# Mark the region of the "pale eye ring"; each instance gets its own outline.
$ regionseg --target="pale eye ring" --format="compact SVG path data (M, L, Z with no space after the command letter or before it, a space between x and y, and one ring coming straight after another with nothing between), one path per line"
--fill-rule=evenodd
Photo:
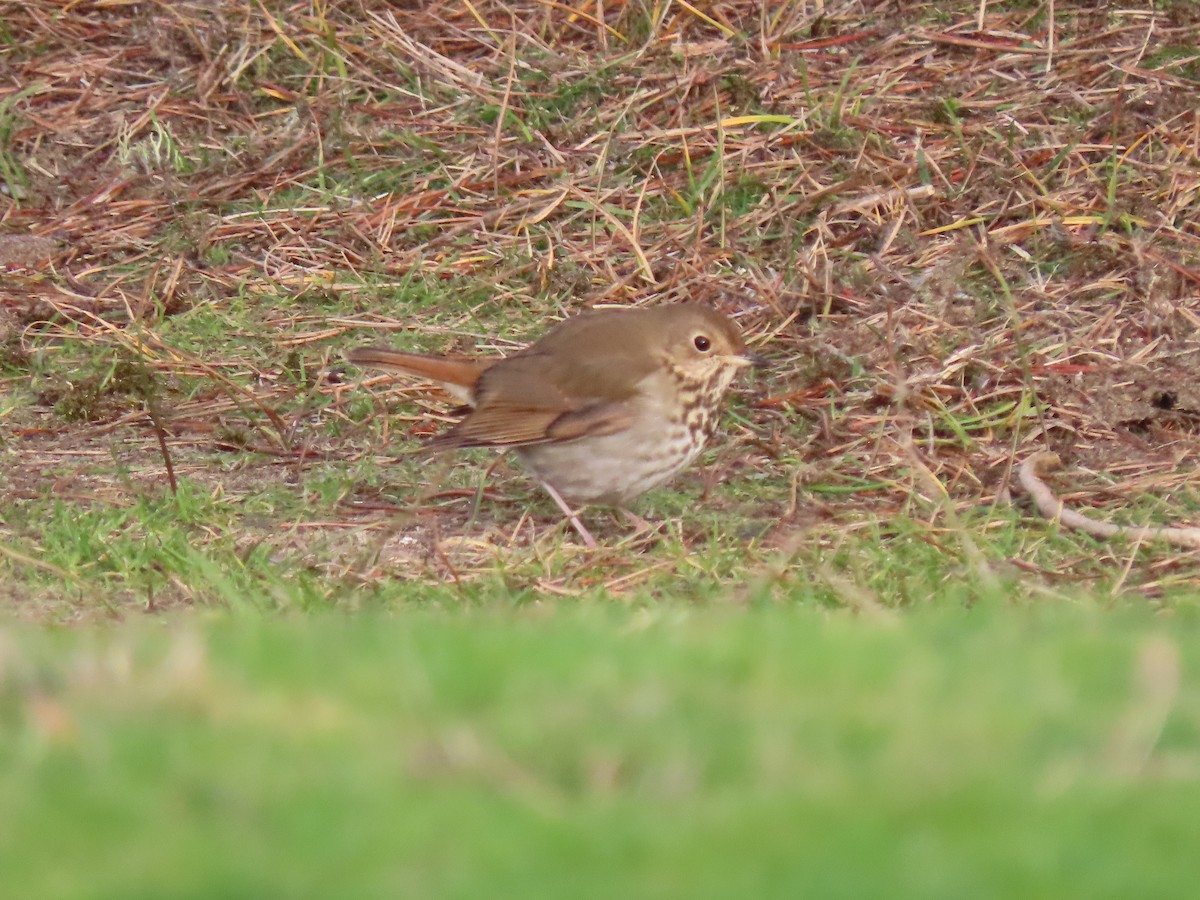
M709 338L703 335L699 335L695 337L693 342L696 349L700 352L708 352L711 348L711 342Z

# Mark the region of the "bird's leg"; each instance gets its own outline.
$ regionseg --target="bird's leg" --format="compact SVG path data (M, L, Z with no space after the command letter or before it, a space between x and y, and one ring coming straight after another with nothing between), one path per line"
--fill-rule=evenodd
M583 524L576 513L564 500L554 487L547 482L541 481L542 486L555 502L570 522L583 541L585 546L594 550L598 545L594 538Z
M663 529L664 522L654 523L649 521L625 507L620 507L616 510L624 519L627 524L633 526L634 530L627 540L632 541L660 533Z

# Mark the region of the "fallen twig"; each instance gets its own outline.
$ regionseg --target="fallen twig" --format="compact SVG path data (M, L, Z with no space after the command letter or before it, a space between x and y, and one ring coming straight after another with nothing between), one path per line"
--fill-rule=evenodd
M1200 528L1190 527L1134 527L1096 521L1068 508L1041 479L1042 475L1060 468L1062 464L1057 454L1043 451L1030 457L1020 466L1018 478L1021 485L1033 498L1040 513L1047 518L1096 537L1107 538L1117 536L1124 536L1137 541L1156 539L1187 548L1200 549Z

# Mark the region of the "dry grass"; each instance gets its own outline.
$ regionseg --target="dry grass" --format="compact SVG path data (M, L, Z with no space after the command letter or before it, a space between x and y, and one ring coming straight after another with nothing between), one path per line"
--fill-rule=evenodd
M316 462L353 463L380 451L378 438L349 408L364 389L329 365L349 342L399 333L425 346L503 346L539 334L549 317L595 304L703 300L733 313L778 366L746 402L715 474L736 481L753 467L766 474L753 499L762 520L777 522L762 544L789 547L816 518L834 531L905 513L939 526L970 508L1007 501L1014 459L1048 448L1072 461L1067 498L1120 519L1125 506L1153 518L1195 516L1200 420L1200 10L1193 4L747 2L484 0L420 3L54 2L0 2L0 227L2 379L13 401L0 407L4 505L35 497L127 502L134 488L187 477L218 490L298 479ZM443 539L465 523L431 503L406 539L429 577L448 571ZM181 320L201 309L226 327L207 344L179 338ZM88 394L72 376L81 348L113 363ZM1200 586L1200 566L1164 549L1155 558L1179 582ZM526 532L512 509L481 556ZM390 427L419 435L434 426L410 406ZM363 511L341 507L345 518L320 527L361 525ZM611 576L615 584L648 562L635 557ZM111 467L113 441L125 456L120 478ZM569 572L540 586L569 588Z

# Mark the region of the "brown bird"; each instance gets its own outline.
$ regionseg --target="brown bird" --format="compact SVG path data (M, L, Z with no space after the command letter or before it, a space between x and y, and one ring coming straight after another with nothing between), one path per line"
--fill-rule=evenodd
M762 362L756 354L749 353L735 325L723 315L699 304L681 304L662 307L594 310L563 321L535 343L508 358L485 359L422 355L373 346L350 351L350 362L433 380L471 408L463 420L428 443L435 450L484 446L513 448L563 510L588 546L596 544L568 504L597 504L621 507L644 492L669 480L697 457L717 425L721 400L739 369Z

